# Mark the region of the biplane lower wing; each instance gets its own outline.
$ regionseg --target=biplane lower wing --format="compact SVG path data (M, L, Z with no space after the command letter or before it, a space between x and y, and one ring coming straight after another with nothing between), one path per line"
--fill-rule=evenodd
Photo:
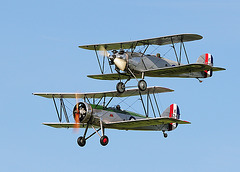
M159 68L160 69L147 70L141 71L145 73L145 76L152 77L181 77L177 75L188 73L197 72L201 72L207 70L218 71L225 70L224 68L218 67L214 67L204 64L187 64L189 65L184 65L171 67ZM93 75L89 75L87 76L94 79L105 80L111 80L128 79L130 75L124 74L125 75L120 75L117 73L113 73L111 74L107 74ZM142 78L140 77L143 75L139 74L134 75L138 78ZM187 75L185 76L187 77L189 76ZM180 76L183 77L185 77L184 76Z
M128 75L129 74L124 75L126 74L123 75L119 75L118 73L112 73L110 74L106 74L92 75L87 75L87 77L95 79L104 80L114 80L127 79L132 76ZM136 77L139 78L142 76L140 75L138 76Z
M73 123L43 123L41 124L56 128L86 128L87 124L83 123L77 123L79 124Z
M157 118L148 118L133 120L123 121L117 122L113 122L103 123L104 127L106 128L117 129L121 129L134 130L137 128L146 127L150 126L168 124L172 123L185 124L191 124L190 122L172 118L164 118L161 117ZM76 128L76 124L77 126L77 128L84 128L88 125L87 124L77 123L79 124L73 123L42 123L45 125L56 128ZM97 127L99 126L94 126Z

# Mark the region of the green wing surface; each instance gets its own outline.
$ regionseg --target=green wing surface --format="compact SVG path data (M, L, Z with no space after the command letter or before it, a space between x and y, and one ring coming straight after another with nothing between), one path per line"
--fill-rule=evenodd
M105 74L91 75L87 75L87 77L95 79L104 80L118 80L123 79L127 79L131 76L128 74L124 75L120 75L117 73L112 73L110 74Z
M88 125L86 124L81 123L75 124L77 123L43 123L41 124L56 128L84 128Z
M160 117L158 118L148 118L133 120L126 121L114 122L105 123L104 125L106 128L121 129L131 129L129 130L136 128L149 126L165 124L175 123L182 124L191 124L190 122L177 119L171 118L164 118Z

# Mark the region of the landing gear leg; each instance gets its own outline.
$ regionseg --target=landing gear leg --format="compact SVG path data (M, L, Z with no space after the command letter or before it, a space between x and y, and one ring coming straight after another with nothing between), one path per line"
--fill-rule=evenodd
M102 135L100 139L100 143L102 146L106 146L107 145L109 141L108 137L104 135L104 128L102 124L102 122L100 119L100 125L102 133Z

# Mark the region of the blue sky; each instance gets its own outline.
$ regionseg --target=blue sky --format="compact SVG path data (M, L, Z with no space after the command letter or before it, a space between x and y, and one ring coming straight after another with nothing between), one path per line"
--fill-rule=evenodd
M0 171L147 171L233 171L238 169L240 149L239 126L239 90L240 86L239 73L239 48L238 43L240 35L239 12L240 2L231 0L225 1L192 1L188 0L167 2L155 0L121 1L80 1L74 0L66 1L62 0L42 1L23 0L21 1L11 0L1 2L0 8L1 44L0 49L1 61L0 66L1 90L0 107L1 123ZM169 137L164 139L161 132L146 132L107 130L106 133L110 139L110 144L103 148L99 143L99 138L95 136L89 140L84 148L77 147L76 138L83 133L74 134L70 129L55 129L41 125L42 122L53 122L57 120L52 101L44 98L33 96L32 92L84 92L114 90L116 81L100 81L87 78L86 74L95 74L99 72L94 52L77 48L78 45L100 43L126 41L169 35L179 33L194 33L201 34L204 38L200 41L185 43L191 62L195 62L200 55L208 52L214 56L214 66L226 67L226 71L214 73L213 77L206 79L200 84L196 79L147 78L148 84L167 87L176 90L172 93L159 95L160 106L163 110L172 103L177 103L180 107L182 119L192 121L191 125L182 125L172 132L169 132ZM133 108L140 109L140 104L134 104Z

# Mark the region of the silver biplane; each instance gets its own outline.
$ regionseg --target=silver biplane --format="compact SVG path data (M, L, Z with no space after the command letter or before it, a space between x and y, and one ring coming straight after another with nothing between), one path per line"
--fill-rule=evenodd
M117 83L116 88L119 93L124 93L126 86L126 84L130 79L135 78L138 82L138 88L142 91L146 90L147 84L145 80L144 81L145 76L150 77L169 77L192 78L197 78L201 83L202 81L198 78L204 78L211 77L213 71L225 70L224 68L218 67L213 67L213 56L208 53L202 55L198 58L196 63L190 64L184 43L190 41L198 40L202 39L202 35L192 34L177 34L179 35L174 35L140 40L123 42L102 44L84 45L78 47L89 50L95 50L96 55L98 63L100 68L101 74L97 75L88 75L88 77L96 79L105 80L121 80ZM150 45L155 45L159 46L171 44L174 51L176 57L176 61L171 60L163 57L158 53L155 55L145 54ZM111 73L105 73L106 66L106 60L107 58ZM183 54L185 54L186 60L188 64L181 64ZM138 46L143 46L143 51L139 52L135 51ZM177 42L180 44L179 52L177 52L176 47ZM115 67L115 73L113 72L112 65L116 66ZM125 82L121 81L125 79L127 80ZM103 60L99 58L103 56ZM100 53L102 56L99 56Z
M58 116L59 122L55 123L42 123L45 125L56 128L85 128L83 136L79 137L77 140L78 145L82 147L86 144L86 140L87 140L95 134L97 133L100 138L100 143L104 146L108 144L109 140L105 133L105 129L133 130L152 131L162 131L164 136L164 137L168 137L166 131L171 131L177 128L178 124L190 124L190 122L184 121L179 119L180 115L179 107L175 104L170 105L163 113L160 113L159 107L155 95L156 93L172 92L173 90L167 88L161 87L147 87L144 92L137 89L139 88L126 90L124 93L119 93L116 91L112 91L92 93L32 93L35 95L53 99L54 105ZM139 96L145 113L145 115L141 115L137 113L121 109L119 105L113 107L109 107L110 103L114 97L128 97L131 96ZM69 98L79 100L77 99L82 99L82 101L77 101L76 105L72 104L73 108L72 113L69 115L67 114L66 103ZM87 135L88 128L93 128L94 132L88 136ZM59 108L56 100L57 98L59 101ZM65 121L63 123L63 116L65 117ZM142 99L145 94L146 98Z

